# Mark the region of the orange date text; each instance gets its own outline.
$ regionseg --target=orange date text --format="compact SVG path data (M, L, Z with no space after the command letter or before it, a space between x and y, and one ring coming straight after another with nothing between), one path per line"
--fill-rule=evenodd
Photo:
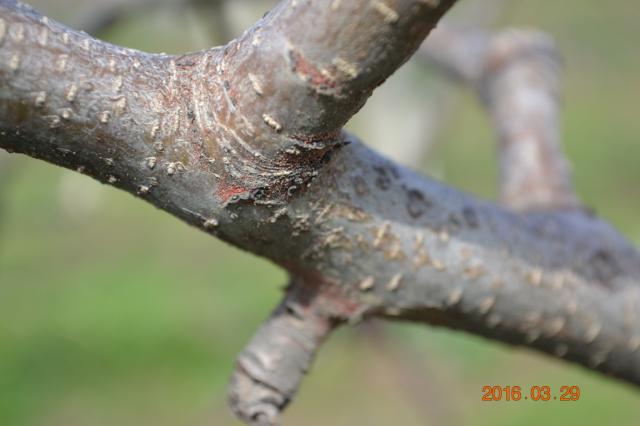
M520 401L524 400L537 401L578 401L581 394L580 387L575 385L569 386L561 386L557 388L545 385L535 385L526 387L516 386L500 386L496 385L492 386L487 385L482 387L482 392L481 401Z

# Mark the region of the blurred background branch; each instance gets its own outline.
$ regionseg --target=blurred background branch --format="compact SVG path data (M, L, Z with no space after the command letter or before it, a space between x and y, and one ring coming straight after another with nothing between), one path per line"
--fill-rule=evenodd
M491 115L497 138L501 175L499 180L502 204L517 210L537 210L578 207L578 202L572 186L569 165L562 151L559 127L559 107L561 92L561 68L560 54L551 37L538 31L509 29L493 34L478 30L464 30L441 27L419 53L427 60L442 69L446 75L471 87L477 94Z

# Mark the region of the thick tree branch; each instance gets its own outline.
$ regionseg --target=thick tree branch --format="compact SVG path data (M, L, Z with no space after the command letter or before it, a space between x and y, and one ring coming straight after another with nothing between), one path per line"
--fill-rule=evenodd
M452 2L415 1L283 2L241 38L225 47L178 57L146 54L109 45L61 26L12 1L0 0L0 147L78 170L128 191L202 229L285 267L294 276L285 303L263 327L240 360L233 391L233 407L244 417L270 424L293 393L317 346L334 325L374 316L416 321L462 329L507 343L525 345L640 384L640 253L601 220L576 209L514 213L396 166L339 129L362 104L371 91L405 60ZM271 370L247 361L259 353L283 356ZM293 340L274 345L269 337L286 334L305 348L292 351ZM279 383L286 365L294 365L288 383ZM304 294L313 296L313 302L299 303ZM288 312L288 300L300 305Z
M2 52L3 74L6 80L4 124L13 137L2 145L7 149L20 151L21 127L31 116L37 119L35 131L55 135L47 145L40 144L32 155L74 168L83 167L87 173L153 199L155 191L144 190L165 185L158 171L164 169L170 177L174 173L205 174L206 179L194 179L203 190L217 189L217 208L232 200L268 198L268 202L278 202L292 194L315 173L316 166L330 150L339 145L339 128L362 104L373 89L408 58L452 1L443 1L434 9L431 2L403 1L387 4L376 2L283 2L241 38L222 48L178 57L145 54L108 45L49 21L24 6L13 6L5 0L7 35ZM132 183L121 176L128 167L153 175L156 180ZM86 140L124 139L128 140L87 150ZM97 157L114 165L109 175L90 167ZM196 214L185 213L192 221L204 222L200 208ZM43 72L42 63L53 64L52 72ZM145 162L153 168L151 174L139 166ZM137 165L118 166L135 160ZM357 19L350 14L361 9ZM387 39L387 43L378 43L378 37ZM176 197L185 197L179 188Z

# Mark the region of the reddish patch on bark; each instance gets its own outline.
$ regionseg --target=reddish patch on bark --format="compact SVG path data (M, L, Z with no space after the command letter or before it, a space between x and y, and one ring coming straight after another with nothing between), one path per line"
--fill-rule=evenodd
M248 189L238 185L230 184L232 185L221 184L217 194L221 201L224 203L228 202L232 197L247 193Z
M197 142L192 144L193 152L192 159L193 163L197 165L199 169L204 170L208 170L206 166L207 164L206 160L203 154L202 144Z
M302 56L301 54L293 50L289 51L289 57L291 62L292 70L304 80L311 84L316 90L321 91L334 90L337 88L337 84L333 79L326 75L315 65Z
M327 315L335 320L343 321L351 319L362 314L365 305L360 300L350 293L348 287L328 278L318 271L299 267L292 262L283 262L282 266L289 270L294 278L287 292L296 294L296 298L303 306L312 307L317 311L323 312Z

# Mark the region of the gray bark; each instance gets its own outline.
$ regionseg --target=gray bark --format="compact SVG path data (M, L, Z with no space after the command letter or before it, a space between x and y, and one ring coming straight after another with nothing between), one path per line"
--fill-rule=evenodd
M223 47L180 56L152 55L107 44L53 22L13 0L0 0L0 147L78 171L126 191L225 241L274 261L290 272L292 279L284 301L241 355L231 390L232 407L239 417L256 424L275 424L279 413L293 396L320 343L335 326L374 317L421 322L461 329L505 343L524 345L640 385L640 253L608 224L573 203L536 202L519 211L492 204L392 163L339 129L364 103L372 90L408 59L453 1L284 1L238 39ZM498 95L489 101L499 106L504 100ZM498 66L492 79L503 82ZM544 84L532 89L547 94ZM549 183L541 179L542 193Z

